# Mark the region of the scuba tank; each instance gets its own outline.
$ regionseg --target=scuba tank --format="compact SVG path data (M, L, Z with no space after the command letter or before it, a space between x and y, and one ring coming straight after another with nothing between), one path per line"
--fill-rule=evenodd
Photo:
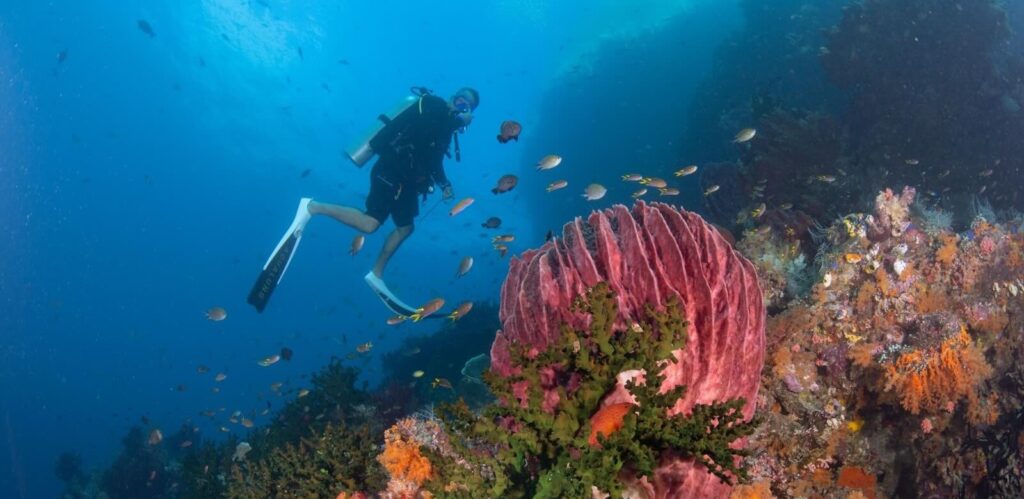
M345 151L346 155L356 166L361 167L367 163L376 153L373 149L370 144L380 131L384 129L391 121L418 102L422 97L431 93L430 90L424 87L411 87L412 95L407 96L388 113L378 115L377 122L363 137L363 139Z

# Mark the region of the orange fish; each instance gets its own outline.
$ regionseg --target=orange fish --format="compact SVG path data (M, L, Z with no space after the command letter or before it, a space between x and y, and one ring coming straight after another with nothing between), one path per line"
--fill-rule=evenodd
M460 278L467 274L473 266L474 260L471 256L467 256L462 259L458 268L456 276L458 278Z
M646 177L640 180L641 184L660 189L667 187L667 182L663 179L656 177Z
M465 301L459 305L457 309L447 316L453 321L453 322L463 317L472 309L473 305L472 301Z
M623 425L624 417L629 413L634 404L626 403L619 403L606 406L598 410L591 418L591 431L587 442L592 446L598 445L597 436L600 435L607 437L620 429Z
M453 216L458 214L464 210L470 205L474 202L474 198L468 197L458 202L450 211L448 215Z
M401 323L405 321L407 318L406 316L399 314L389 318L387 321L387 325L396 325Z
M516 175L506 174L499 179L496 186L490 190L494 194L501 194L510 191L516 187L518 183L518 178Z
M511 140L518 141L522 128L521 124L515 121L509 120L503 122L500 126L500 133L497 137L498 141L503 144Z
M436 298L431 300L419 308L410 317L413 322L417 322L422 319L436 312L444 306L445 300L441 298Z
M549 183L545 191L550 192L564 188L568 186L568 182L565 180L560 180Z

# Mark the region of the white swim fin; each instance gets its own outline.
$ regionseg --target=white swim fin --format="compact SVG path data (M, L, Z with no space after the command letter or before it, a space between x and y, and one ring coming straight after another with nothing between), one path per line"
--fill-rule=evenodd
M262 312L266 306L274 290L281 280L289 265L300 241L305 227L311 217L308 207L313 198L302 198L300 202L293 222L276 247L253 286L248 297L247 302L255 307L258 312Z
M408 317L416 313L418 309L409 306L397 298L388 288L384 282L371 271L364 276L364 278L368 285L387 307L397 314Z

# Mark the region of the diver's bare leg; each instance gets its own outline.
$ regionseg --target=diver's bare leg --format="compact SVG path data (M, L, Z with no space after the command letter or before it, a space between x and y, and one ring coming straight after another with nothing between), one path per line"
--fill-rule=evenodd
M309 212L313 215L323 214L364 233L372 233L376 231L380 224L378 220L368 215L357 209L345 206L322 203L311 201L308 206Z
M397 227L388 236L373 268L373 272L378 278L382 277L383 271L391 257L395 252L414 230L414 226L411 224L407 226Z

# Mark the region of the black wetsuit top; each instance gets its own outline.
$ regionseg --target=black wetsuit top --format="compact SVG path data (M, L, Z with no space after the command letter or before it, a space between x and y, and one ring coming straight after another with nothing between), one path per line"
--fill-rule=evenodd
M449 107L446 101L434 95L426 95L397 116L370 141L371 148L379 154L379 159L375 167L390 178L415 189L418 193L424 193L430 185L436 184L442 187L449 185L443 166L443 160L449 148L453 134L463 123Z
M442 98L427 94L397 116L372 138L369 144L379 157L371 172L371 188L366 203L366 213L383 223L389 215L393 217L396 226L410 226L418 212L418 195L425 194L434 183L443 188L450 186L443 167L443 160L448 150L453 135L463 124Z

